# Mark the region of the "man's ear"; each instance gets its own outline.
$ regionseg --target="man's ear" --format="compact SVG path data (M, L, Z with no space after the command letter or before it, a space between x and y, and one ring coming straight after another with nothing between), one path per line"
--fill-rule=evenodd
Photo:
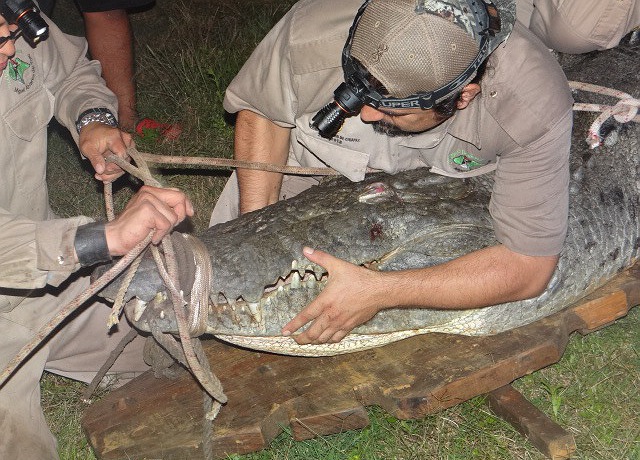
M472 83L467 85L463 88L459 99L457 102L457 109L460 110L466 108L471 101L481 92L481 88L479 84L475 83Z

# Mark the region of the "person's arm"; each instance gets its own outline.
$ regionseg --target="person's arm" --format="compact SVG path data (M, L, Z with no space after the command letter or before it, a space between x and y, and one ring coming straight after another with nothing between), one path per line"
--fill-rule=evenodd
M496 237L501 244L470 253L443 264L421 269L390 272L377 272L345 262L321 251L304 254L312 261L328 269L329 281L321 294L283 328L283 334L292 334L304 325L312 321L308 330L295 337L299 344L310 343L338 342L356 326L366 322L382 309L407 306L443 309L471 309L534 297L544 290L555 269L567 230L568 210L568 159L571 137L571 110L535 142L502 156L496 173L490 206Z
M556 267L558 256L529 256L515 253L503 245L496 245L474 252L440 265L420 269L383 272L370 270L338 259L322 251L305 248L305 256L310 260L326 268L329 274L327 285L317 298L306 307L291 321L283 327L283 335L292 334L307 323L312 322L307 330L294 337L298 344L338 342L354 328L370 319L379 311L390 308L415 307L445 309L471 309L534 297L543 292Z
M234 157L239 160L285 165L288 157L289 141L291 129L279 126L266 118L248 110L243 110L238 113L235 128ZM282 180L282 174L238 168L237 172L240 194L240 210L241 214L262 208L278 201Z
M123 174L120 168L112 164L105 164L104 157L112 153L128 160L126 149L131 142L131 136L116 129L118 108L116 96L106 86L104 80L100 77L101 69L98 61L90 61L86 58L87 44L83 38L70 36L62 33L53 23L49 22L50 28L49 38L38 46L37 51L43 54L43 59L50 63L45 78L44 85L54 98L54 114L57 120L67 128L78 145L82 155L91 161L98 179L104 181L111 181ZM108 131L86 135L90 127L102 124L112 128ZM83 120L87 121L102 116L104 122L81 125Z
M34 221L0 208L0 288L33 289L41 288L48 284L58 286L82 265L91 265L91 254L100 254L108 258L125 254L148 235L152 228L156 230L153 240L155 244L182 219L193 214L192 205L182 192L172 189L157 189L150 187L143 187L130 201L123 212L112 222L106 224L94 223L90 218L82 216L42 221ZM84 248L89 250L89 256L83 259L84 263L80 263L76 248L82 237L82 229L78 239L78 231L81 227L84 231ZM96 231L96 227L101 228L101 233Z
M89 45L89 50L92 58L98 60L102 66L102 73L107 85L116 95L118 99L118 118L121 127L127 131L133 131L136 121L135 75L134 71L133 32L127 11L123 9L102 11L84 11L85 34Z

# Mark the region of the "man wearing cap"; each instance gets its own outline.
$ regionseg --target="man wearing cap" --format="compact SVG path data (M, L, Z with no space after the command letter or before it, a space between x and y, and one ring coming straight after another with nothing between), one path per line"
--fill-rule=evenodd
M640 26L640 1L636 0L517 0L517 18L540 38L548 47L561 52L577 54L598 50L608 49L617 46L622 38L634 29Z
M110 180L123 172L105 164L103 155L110 153L125 155L132 138L115 127L116 96L101 81L99 63L86 60L86 42L82 39L62 34L53 24L44 22L31 0L9 1L0 0L0 197L0 370L4 368L55 314L89 286L88 277L75 274L78 269L125 254L153 230L156 244L177 222L194 212L187 198L179 191L146 187L133 197L123 212L112 222L104 225L84 216L56 218L49 207L46 179L47 126L53 115L71 131L83 154L90 159L100 180ZM44 370L83 381L90 381L130 328L124 321L113 331L107 330L108 305L96 303L83 309L32 353L0 388L0 455L2 459L58 459L55 439L48 427L40 403L40 379ZM142 358L142 340L135 339L111 368L113 372L132 373L145 371L147 367ZM24 6L28 16L20 15Z
M330 279L322 293L282 329L287 336L309 322L310 328L294 337L299 344L337 342L356 326L373 317L380 309L410 306L457 309L474 308L536 296L544 289L554 270L566 235L568 206L568 158L572 120L572 100L564 74L546 47L515 19L515 3L511 0L480 1L450 0L346 0L302 0L268 33L227 89L224 104L226 111L236 114L235 157L242 160L315 167L330 166L354 181L362 180L368 167L392 173L426 166L436 173L462 178L495 171L495 184L489 206L499 244L437 266L411 271L379 272L349 264L317 249L304 248L308 259L326 268ZM241 169L229 181L212 215L212 225L294 195L317 180ZM358 103L345 109L345 120L335 136L331 129L324 131L322 109L333 97Z

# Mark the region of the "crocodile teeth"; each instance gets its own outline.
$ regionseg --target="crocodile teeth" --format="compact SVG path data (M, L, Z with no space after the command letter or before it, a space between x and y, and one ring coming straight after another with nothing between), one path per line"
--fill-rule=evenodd
M256 322L261 323L262 321L262 309L260 305L260 302L251 302L247 304L247 305L251 315L255 320Z
M135 322L138 322L146 309L147 305L147 303L137 298L135 299L134 310L133 308L134 313L133 318Z
M307 280L306 278L306 283L307 287L311 289L315 288L316 284L316 279L314 275L313 276L309 276Z
M296 270L296 272L293 272L291 280L291 288L294 289L299 289L301 286L301 279L299 274Z

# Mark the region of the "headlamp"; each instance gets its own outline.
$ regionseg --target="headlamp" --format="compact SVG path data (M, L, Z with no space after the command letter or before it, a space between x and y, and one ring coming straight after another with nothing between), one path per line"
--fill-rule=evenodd
M22 32L25 39L33 48L42 40L45 40L48 36L48 26L40 14L40 10L32 0L2 0L0 3L0 13L8 23L16 24Z
M501 28L498 10L490 0L468 2L468 8L475 18L479 28L477 32L479 37L479 50L476 56L466 69L454 80L441 87L429 92L421 92L402 98L383 96L370 84L367 70L355 59L351 55L351 47L355 31L366 8L372 0L367 0L359 9L349 32L348 38L342 52L342 64L345 81L334 91L334 100L321 109L312 119L310 124L312 128L316 129L322 137L330 139L335 136L347 117L357 115L365 104L377 108L381 107L394 109L417 108L425 110L430 109L454 93L471 80L479 68L493 50L491 46L491 39Z

